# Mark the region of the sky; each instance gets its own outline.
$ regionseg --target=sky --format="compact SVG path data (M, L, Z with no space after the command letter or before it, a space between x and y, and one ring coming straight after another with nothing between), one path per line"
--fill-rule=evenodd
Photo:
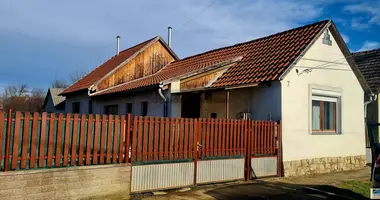
M79 1L71 0L60 1L40 0L1 0L0 5L0 88L9 84L26 84L30 87L48 88L54 78L65 79L69 77L70 72L77 71L87 72L100 65L116 53L116 36L121 35L121 49L125 49L136 44L158 35L166 39L168 26L173 26L172 47L178 56L182 58L216 48L247 41L325 19L332 19L345 40L350 50L354 52L376 48L380 48L380 0L311 0L307 1L299 0L183 0L142 0L136 1L114 0L83 0Z

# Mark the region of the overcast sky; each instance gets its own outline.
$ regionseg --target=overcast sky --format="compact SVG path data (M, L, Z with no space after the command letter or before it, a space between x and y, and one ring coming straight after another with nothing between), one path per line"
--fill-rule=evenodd
M166 39L168 25L173 27L173 49L181 58L215 48L250 40L309 23L324 19L333 19L348 45L351 51L363 50L380 47L380 0L373 1L351 0L314 1L288 0L277 1L273 0L218 0L205 10L214 0L141 0L137 1L115 0L67 0L63 1L35 0L1 0L0 6L0 86L15 83L25 83L32 87L48 87L53 78L66 78L72 70L88 71L101 64L115 53L117 35L121 35L121 48L123 49L158 35ZM195 17L190 23L186 23ZM205 11L198 15L203 9Z

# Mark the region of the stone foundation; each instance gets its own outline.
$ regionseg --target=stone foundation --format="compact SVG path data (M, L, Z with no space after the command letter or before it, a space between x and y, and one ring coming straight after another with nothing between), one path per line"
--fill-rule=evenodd
M284 168L284 172L285 176L299 176L315 174L343 171L358 169L365 167L366 159L365 155L361 156L337 157L331 157L317 158L300 160L290 161L283 161Z
M88 166L50 169L30 170L23 170L4 172L0 172L0 199L4 200L7 199L13 200L24 199L110 199L117 198L124 199L129 197L130 189L131 165L120 164L118 165L110 165Z

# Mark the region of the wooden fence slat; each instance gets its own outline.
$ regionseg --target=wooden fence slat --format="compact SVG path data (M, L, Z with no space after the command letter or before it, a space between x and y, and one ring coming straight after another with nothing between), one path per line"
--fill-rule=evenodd
M236 142L237 152L235 152L239 155L241 155L241 151L240 138L241 132L242 130L240 126L241 126L241 120L238 120L237 123L237 140Z
M36 165L36 159L37 139L37 135L39 120L39 113L35 112L33 114L32 131L31 139L30 150L30 157L29 168L34 169Z
M13 146L12 157L11 168L13 169L17 169L18 163L19 146L20 136L20 132L21 118L21 114L18 110L16 113L15 120L13 140Z
M189 160L190 158L194 158L193 155L193 142L194 134L194 130L193 125L194 127L194 122L192 118L190 118L189 123L189 135L188 133L189 140L188 147L189 147L188 152L188 156Z
M4 167L4 171L8 171L9 166L10 150L11 131L12 121L12 110L10 109L8 110L7 125L6 141L5 148L5 154Z
M152 160L153 148L153 131L154 127L153 126L154 122L154 118L151 116L150 115L149 122L149 132L147 144L148 148L147 152L148 152L147 158L149 162L150 161Z
M164 151L164 160L168 160L169 158L169 150L170 140L171 134L169 134L169 133L171 129L169 129L170 125L170 123L169 118L166 118L165 123L165 132L164 137L165 135Z
M247 120L242 120L241 126L241 130L240 145L240 155L246 155L245 151L246 145L244 144L246 144L245 140L246 142L246 136L248 132L247 131Z
M136 154L137 148L136 150L137 146L138 130L137 130L139 118L136 116L135 115L134 120L133 130L132 137L131 158L131 163L135 161L137 161Z
M217 119L215 119L214 132L214 150L213 154L214 156L218 156L218 145L219 145L218 141L219 133L218 135L219 124L219 120Z
M86 121L86 115L84 114L81 115L80 132L80 138L79 151L78 164L79 166L83 165L84 151L84 144L86 132L85 133Z
M234 144L233 146L235 138L234 137L234 121L232 118L229 123L229 128L230 126L229 133L229 156L232 156L233 154L234 148Z
M154 145L153 149L154 147L153 154L153 160L159 160L159 148L158 146L159 136L160 138L159 133L159 119L157 116L155 119L154 130L155 134L154 132Z
M218 144L217 148L218 148L217 154L218 156L222 156L222 136L223 138L222 134L223 124L223 120L221 119L219 119L218 124Z
M136 161L141 161L142 159L142 153L143 149L142 147L143 131L142 133L143 129L143 120L142 116L139 116L138 121L138 131L137 146L137 150L136 148L137 153L137 157Z
M47 114L45 111L43 114L42 112L41 125L41 132L39 146L39 157L38 161L39 165L38 166L39 168L43 168L44 167L45 159L45 146L46 136Z
M206 151L205 153L206 157L210 156L210 139L211 129L210 131L211 125L211 119L209 118L207 118L206 131L206 141L205 139L206 145Z
M159 128L160 126L159 141L159 151L160 153L158 158L159 160L164 159L164 141L165 131L164 133L165 129L164 119L162 116L160 119L160 124Z
M22 142L22 151L20 168L23 169L27 168L26 167L26 162L28 158L27 159L28 148L29 130L30 114L29 112L25 112L24 115L23 133ZM0 131L1 133L3 129L1 128L1 124L0 126ZM2 151L1 144L0 145L0 151ZM2 140L2 137L0 136L1 139L0 140ZM1 159L1 154L0 157Z
M123 152L126 157L127 157L126 151L127 150L123 149L126 145L125 144L127 139L126 132L126 118L123 114L121 117L120 124L120 132L119 149L118 162L121 163L123 163ZM123 139L124 137L124 141Z
M178 126L179 128L179 152L178 150L179 155L179 159L183 159L184 157L184 118L181 118L180 121L180 125Z
M99 157L99 164L104 164L105 158L105 151L106 145L107 125L107 115L102 115L101 130L100 150Z
M3 153L2 155L3 149L3 139L5 131L4 133L3 129L4 131L5 121L5 113L1 111L0 112L0 163L4 162L3 161ZM1 171L1 167L0 165L0 169Z
M209 139L210 137L209 142L210 140L209 144L210 142L209 149L209 156L215 156L213 155L214 141L214 128L215 122L213 117L211 120L210 128Z
M93 116L91 113L88 118L87 133L86 150L86 154L85 163L86 165L90 165L91 163L91 148L93 131L92 129L93 127Z
M108 117L108 126L107 143L106 158L106 162L108 165L111 161L112 142L112 129L113 117L114 116L110 115Z
M98 114L96 114L95 117L94 135L93 146L93 153L92 164L98 164L98 160L99 152L98 154L99 140L99 135L100 121L100 115Z
M174 159L174 152L173 154L174 150L173 152L174 148L173 150L174 146L174 139L175 131L174 133L175 119L173 118L171 118L170 125L170 144L169 155L169 159Z
M131 123L131 114L128 114L127 117L127 119L125 131L126 137L125 135L126 140L125 145L125 163L127 163L132 162L129 160L130 154L130 142L131 134L130 136L131 131L130 133Z
M149 123L148 118L146 115L144 118L143 138L142 143L142 148L143 146L142 150L143 154L142 155L142 161L146 161L147 160L148 144L148 135L149 137L148 125Z
M206 120L201 118L200 120L199 118L199 127L198 131L199 133L198 142L199 140L201 147L200 145L199 151L200 149L200 157L205 157L206 141L205 143L206 139L206 131L204 130L208 130L206 128L206 122L207 124Z
M266 142L267 137L266 139L267 131L266 133L267 129L267 125L266 121L263 121L262 126L263 126L262 131L262 144L263 152L262 152L265 156L267 149L267 145L266 147L267 141Z
M63 115L62 113L59 113L58 117L57 130L56 147L55 161L55 165L56 167L60 167L61 163L61 157L62 139L62 135Z
M50 114L49 127L48 144L48 150L47 163L47 167L51 167L52 166L53 152L54 142L55 118L55 114L53 113Z
M236 155L237 153L238 145L237 147L238 141L237 143L238 139L238 120L235 119L234 122L234 140L233 147L234 145L233 155Z
M194 132L193 134L194 138L193 147L193 151L194 169L194 181L193 179L194 186L197 182L197 169L198 151L198 147L199 129L200 125L199 121L196 120L198 119L194 119Z
M113 144L112 159L112 163L117 163L118 147L118 140L119 130L119 126L120 120L118 115L116 115L114 121L114 125Z
M174 159L177 160L178 158L178 153L179 143L178 139L179 133L179 120L177 117L175 120L174 136Z
M71 115L69 112L67 115L66 113L65 129L64 146L63 162L63 166L67 166L68 164L69 150L70 138L70 134L73 129L72 128L74 127L71 127Z
M228 119L224 119L223 125L224 123L223 133L224 137L223 135L223 141L224 139L223 144L224 148L222 149L224 149L223 156L227 156L229 151L228 152L229 136L229 121Z
M73 122L73 132L71 144L71 166L77 165L77 146L78 132L78 128L79 116L76 112L74 115Z
M188 118L186 118L184 124L185 122L184 127L185 125L184 134L184 142L183 153L183 157L184 159L188 159L189 157L188 152L189 148L188 150L189 136L189 122Z

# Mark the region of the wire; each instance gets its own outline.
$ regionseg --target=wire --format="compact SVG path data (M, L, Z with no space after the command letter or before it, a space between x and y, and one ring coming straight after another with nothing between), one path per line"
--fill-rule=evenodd
M218 0L215 0L208 5L202 10L192 18L181 26L180 28L174 31L176 33L183 29L183 28L193 21L198 17L210 7Z

